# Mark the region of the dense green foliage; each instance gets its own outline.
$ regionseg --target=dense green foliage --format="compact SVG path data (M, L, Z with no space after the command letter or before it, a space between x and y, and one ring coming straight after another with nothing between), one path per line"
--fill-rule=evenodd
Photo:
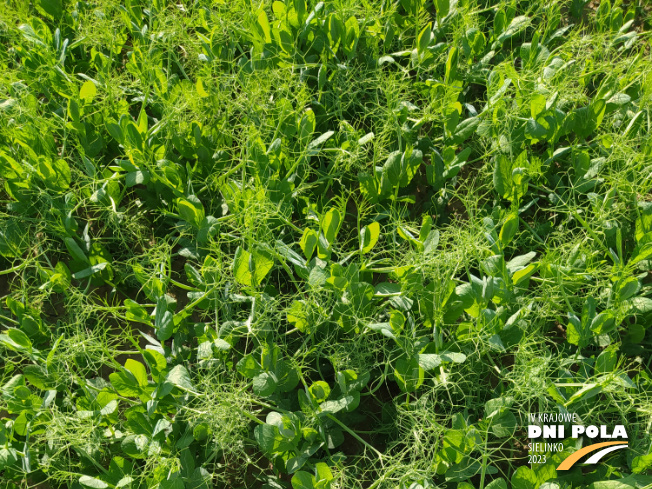
M622 489L652 487L652 372L652 272L652 57L650 53L650 9L645 0L500 0L266 1L6 0L0 10L0 298L0 488L268 488ZM625 424L630 446L599 463L557 473L557 464L581 445L570 439L544 463L528 464L527 413L577 413L584 424Z

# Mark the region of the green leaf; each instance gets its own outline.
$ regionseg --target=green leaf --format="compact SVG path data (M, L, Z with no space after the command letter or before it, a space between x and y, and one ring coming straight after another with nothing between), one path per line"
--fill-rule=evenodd
M262 370L260 365L253 356L252 354L247 354L238 362L237 367L238 372L239 372L246 377L251 379L260 374Z
M168 305L167 300L164 295L158 298L156 308L154 326L156 330L157 338L162 341L168 340L174 334L174 327L173 314L167 309Z
M327 132L323 134L309 143L308 148L316 148L320 146L334 135L334 131L327 131Z
M628 263L630 266L640 262L640 261L652 259L652 242L646 242L646 243L636 248L635 249Z
M612 96L608 99L606 103L615 105L619 106L624 105L630 102L632 98L628 95L624 93L617 93Z
M343 50L345 54L350 60L355 52L355 50L359 37L360 37L359 28L359 22L355 16L350 16L345 23L345 37L342 44Z
M632 311L641 314L646 314L652 312L652 299L647 297L636 297L627 301L631 305Z
M394 339L395 337L389 322L385 322L383 323L372 323L367 326L371 330L380 332L382 334L387 337Z
M124 142L126 146L142 151L143 149L143 138L138 127L135 123L129 120L124 124L124 129L126 132L126 138Z
M276 389L277 383L274 377L269 372L263 372L253 378L253 391L258 395L265 397L272 395Z
M299 244L307 260L310 260L316 248L318 243L319 233L311 228L306 228L303 234Z
M395 334L400 334L405 324L405 317L402 312L397 310L393 310L390 314L390 319L389 323L392 330Z
M423 243L416 239L412 234L405 226L399 225L397 231L400 237L411 243L417 247L421 251L423 251L424 247Z
M546 97L540 94L536 94L530 101L530 105L531 115L532 119L536 119L540 113L546 110Z
M191 382L189 374L185 366L181 365L177 365L169 372L166 378L166 382L183 390L188 391L193 391L193 386Z
M55 160L53 163L44 158L40 158L38 168L41 175L47 187L57 192L61 192L69 188L71 180L71 173L67 162L62 159Z
M617 361L617 354L614 350L606 349L600 354L596 360L595 367L595 372L601 374L605 374L613 371L616 365Z
M315 479L312 475L307 472L302 471L298 471L292 476L291 482L293 489L316 489L315 484Z
M517 421L514 415L510 410L504 409L500 410L498 415L492 416L491 431L497 437L502 438L511 437L516 429L517 425Z
M87 476L83 476L79 478L79 483L84 486L87 487L99 489L104 489L109 487L109 485L103 481L99 479L93 477Z
M21 256L27 250L29 243L29 234L24 232L24 228L20 221L11 219L13 220L5 221L4 229L0 229L0 256L3 256L7 258L15 258Z
M377 222L373 222L368 225L362 228L360 232L360 249L363 254L370 252L378 241L380 234L380 224Z
M451 137L458 125L461 113L461 105L458 101L454 104L450 104L444 111L446 136Z
M85 81L80 90L79 97L84 104L88 104L92 103L96 95L97 90L95 84L90 81Z
M235 254L234 265L234 273L236 281L246 286L258 286L273 266L274 262L272 255L268 252L262 249L255 249L252 255L251 253L238 247Z
M490 400L485 403L485 407L484 409L486 417L491 418L500 415L503 410L512 406L514 399L511 397L499 397Z
M494 186L499 196L506 199L512 194L512 164L505 155L498 155L495 159L493 177Z
M182 479L178 477L162 481L159 485L157 489L185 489L185 485Z
M649 454L638 456L633 459L631 464L632 472L635 474L639 474L645 471L652 466L652 453Z
M123 143L125 136L123 131L120 125L114 121L108 120L105 122L105 126L110 135L117 141L120 143Z
M408 148L403 154L401 158L401 163L399 185L401 187L407 186L415 176L423 160L422 152L418 149Z
M549 133L550 129L541 123L541 119L536 120L532 119L528 119L526 123L525 132L526 137L530 139L534 142L542 140L545 140Z
M585 401L599 394L603 390L602 386L594 383L590 383L584 385L581 389L572 395L564 405L568 406L576 402Z
M125 178L125 183L127 187L132 187L136 185L147 184L150 179L150 174L148 171L144 171L136 170L138 171L128 172Z
M321 403L325 401L328 397L331 391L330 387L326 382L322 381L315 381L309 388L309 392L314 401Z
M392 186L396 186L399 183L401 175L401 166L402 152L396 151L390 154L382 168L382 172L390 182Z
M18 329L14 328L9 328L6 333L9 338L16 344L28 351L28 352L32 352L32 343L28 336L22 331Z
M445 475L447 481L459 481L468 480L482 470L482 465L479 461L470 459L467 455L460 463L448 468ZM489 474L494 473L498 470L491 466L486 466L486 473Z
M190 196L188 199L182 198L177 199L177 204L179 211L179 213L184 220L196 228L199 228L205 216L204 208L200 201L195 196Z
M592 320L590 327L593 332L598 335L605 334L612 331L616 328L615 318L612 312L607 311L599 314Z
M538 264L532 264L528 266L518 270L513 273L512 277L512 281L515 286L520 285L524 283L527 287L527 280L536 272L538 268Z
M459 145L463 143L472 136L475 131L480 129L481 118L478 116L473 116L466 119L457 125L453 138L453 144ZM468 157L471 151L470 151L465 155L464 151L471 150L468 148L455 157L458 163L454 164L456 168L461 168L462 164ZM450 168L453 168L452 164Z
M448 15L450 11L450 0L435 0L435 2L437 14L439 21Z
M375 136L373 132L369 132L364 136L359 139L358 138L358 143L361 147L362 146L366 144L373 140Z
M264 10L260 10L257 17L257 25L259 29L263 36L264 42L268 44L272 43L270 24L266 13Z
M214 236L218 233L219 229L219 221L213 216L206 216L202 221L199 227L197 235L197 241L200 243L206 243Z
M190 479L186 481L185 485L185 489L209 489L213 487L212 480L212 476L206 469L202 467L197 467L194 471Z
M278 427L268 424L257 425L254 431L254 436L262 451L268 454L273 454L278 445L281 437L280 435Z
M292 303L286 314L288 322L294 325L299 331L304 332L311 330L311 315L304 301L300 300L294 300Z
M80 122L80 112L79 105L75 99L69 99L68 104L68 113L73 122L79 124Z
M342 217L338 209L334 208L327 211L322 221L322 230L326 239L329 244L333 244L342 223Z
M539 482L533 470L525 466L521 466L513 474L511 479L512 487L522 489L537 489Z
M56 20L60 19L64 12L63 7L62 0L36 0L35 5L37 9L44 13L48 16Z
M400 388L404 392L413 392L424 382L424 371L419 364L417 357L408 358L402 357L397 362L394 371L394 377Z
M4 448L0 448L0 470L4 470L5 468L10 466L17 462L18 458L18 455L15 449L11 448L6 448L2 447Z
M206 91L202 78L198 77L197 80L196 85L196 89L199 96L203 98L209 97L209 93Z
M121 396L130 397L138 397L140 390L138 382L130 372L119 371L110 374L109 379L112 385Z
M485 485L486 489L508 489L507 484L503 478L499 478L494 480L486 486Z
M445 67L445 83L449 84L456 79L457 75L458 55L458 51L457 47L452 47L449 51Z
M329 466L325 463L321 462L317 462L315 465L315 473L317 482L325 481L329 481L333 479L333 476Z
M149 443L147 436L142 434L136 435L129 435L125 437L121 444L121 447L124 453L134 458L145 458L147 448Z
M623 480L616 480L598 481L591 484L587 489L633 489L646 488L649 484L642 485L637 484L632 480L633 484L626 483L624 478ZM645 482L649 482L649 478L648 480ZM606 2L602 2L603 4Z
M437 367L442 363L442 359L440 355L436 354L419 354L418 359L419 365L422 367L424 371L428 371L433 370Z
M132 359L127 359L124 366L128 370L132 373L140 386L144 387L148 385L148 377L147 372L145 367L142 363Z
M507 40L517 35L529 25L529 18L525 16L518 16L513 19L510 24L505 31L500 34L497 39L498 43L502 43Z
M431 40L432 30L432 23L428 23L421 31L417 37L417 51L420 55L426 52Z
M144 350L142 354L148 365L149 365L152 376L153 379L158 382L162 376L166 373L167 362L164 356L159 352L155 350L146 349L148 350Z
M299 123L298 133L299 140L302 145L306 146L310 141L311 137L315 130L315 115L312 109L307 109L305 113L301 119Z
M647 242L652 241L652 202L639 202L636 210L639 216L636 220L635 227L635 236L637 243L642 244L641 242Z
M507 246L511 241L516 234L518 230L519 221L517 213L511 213L507 218L502 227L500 233L499 238L503 246Z
M465 354L457 352L442 351L440 355L443 361L457 363L461 363L465 362L467 358Z
M100 271L104 270L109 264L108 262L102 262L72 274L72 278L79 280L89 277Z
M318 87L319 91L322 91L325 85L327 78L327 67L326 65L322 63L319 70L318 75Z
M430 253L434 251L437 247L439 243L440 235L438 230L434 229L429 232L426 238L423 242L424 253Z

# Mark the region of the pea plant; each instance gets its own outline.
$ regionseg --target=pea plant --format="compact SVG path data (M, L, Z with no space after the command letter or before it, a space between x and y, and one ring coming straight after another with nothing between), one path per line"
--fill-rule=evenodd
M652 315L651 10L644 0L490 0L277 1L7 0L0 12L0 482L2 488L187 489L230 488L283 489L638 489L652 487L650 333ZM576 415L583 425L626 426L628 446L595 463L558 471L560 462L596 440L566 438L534 459L527 431L530 413Z

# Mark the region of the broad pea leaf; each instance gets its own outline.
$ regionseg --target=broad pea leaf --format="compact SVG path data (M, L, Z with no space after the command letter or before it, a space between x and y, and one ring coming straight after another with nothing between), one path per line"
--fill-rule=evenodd
M505 155L498 155L495 159L493 177L494 186L499 196L505 199L509 198L512 192L512 164Z
M254 249L253 254L239 247L236 251L234 262L234 273L236 281L245 286L255 286L259 285L272 268L274 264L272 254L263 249L259 248Z
M171 386L176 387L182 390L192 392L194 388L193 387L188 371L185 366L181 365L177 365L171 369L166 378L165 383Z
M450 0L435 0L435 3L437 14L438 19L442 19L448 15L450 11Z
M396 151L390 154L382 168L382 175L387 178L391 185L391 186L395 186L399 183L401 176L401 166L402 152Z
M96 95L97 90L95 84L91 81L85 81L80 90L79 97L82 102L86 104L90 104L94 99Z
M334 243L336 237L342 224L342 217L338 209L333 208L326 212L322 220L322 230L325 237L328 243L330 244Z
M69 188L71 181L71 173L68 163L62 159L51 161L44 157L40 157L38 167L39 173L48 188L55 191L60 192L64 191Z
M48 16L56 20L57 19L61 18L64 12L62 0L38 0L34 2L36 7L42 12L43 12Z
M177 206L179 210L179 213L184 220L196 228L200 228L205 216L204 208L200 201L195 196L191 196L186 199L182 198L177 199Z
M253 378L253 391L257 394L261 396L266 397L272 395L276 389L277 383L275 376L269 372L263 372Z
M294 474L291 480L291 482L293 489L315 489L316 480L309 472L299 471Z
M413 392L424 382L424 371L419 364L418 360L415 356L410 358L402 357L396 362L396 366L394 370L394 377L400 388L403 392Z
M499 238L503 245L503 246L507 246L511 241L515 235L518 230L518 215L515 213L513 213L508 216L501 229L500 233Z
M141 459L147 457L147 451L149 444L149 438L145 435L139 434L137 435L129 435L125 437L121 444L122 451L129 456L135 458Z
M148 385L148 375L145 366L141 363L135 360L131 359L127 359L124 365L126 369L130 371L141 387L144 387Z
M511 479L512 487L516 487L524 489L537 489L539 482L533 470L526 466L521 466L513 474Z
M373 248L378 241L380 234L380 224L377 222L372 222L367 226L363 227L360 232L360 249L363 254L369 253Z
M306 228L303 234L299 244L307 260L310 260L317 246L318 241L319 237L319 233L312 229Z
M252 379L261 373L262 369L259 362L258 363L252 354L247 354L238 362L237 367L238 372L239 372L246 377Z
M83 476L79 478L79 482L82 486L87 487L98 489L104 489L110 487L107 483L99 479L93 477L87 476Z
M127 397L138 397L141 391L138 381L131 372L119 371L110 374L109 379L116 391L121 395Z

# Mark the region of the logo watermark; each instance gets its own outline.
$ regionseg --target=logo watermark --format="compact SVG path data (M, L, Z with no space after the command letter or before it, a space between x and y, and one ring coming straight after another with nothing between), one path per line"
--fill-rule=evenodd
M563 439L578 439L582 437L590 440L597 439L614 441L602 441L585 446L567 457L558 465L557 470L569 470L586 455L593 454L582 463L587 464L597 464L606 454L628 447L628 436L624 425L609 426L605 425L583 425L577 413L539 413L535 414L528 414L528 445L529 465L546 463L547 454L560 452L564 451Z

